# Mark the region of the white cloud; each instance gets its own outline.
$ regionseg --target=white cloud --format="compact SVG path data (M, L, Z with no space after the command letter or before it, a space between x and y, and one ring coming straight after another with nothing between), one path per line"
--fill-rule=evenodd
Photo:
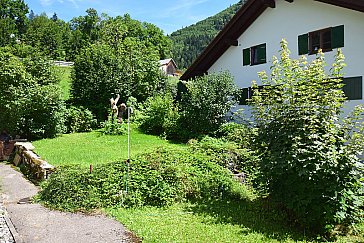
M183 0L185 1L181 1L177 4L172 7L168 8L166 11L171 13L175 13L180 11L187 10L194 6L207 2L209 0Z
M55 0L40 0L40 3L43 7L53 5L55 1ZM75 8L79 8L78 1L83 1L81 0L66 0L68 2L72 3ZM65 0L57 0L56 1L61 4L64 4L65 2Z
M41 5L44 6L48 6L52 4L53 2L53 0L40 0Z

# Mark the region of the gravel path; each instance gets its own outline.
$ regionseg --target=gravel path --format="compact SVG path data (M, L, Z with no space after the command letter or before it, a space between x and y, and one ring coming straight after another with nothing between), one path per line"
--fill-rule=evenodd
M87 243L108 242L106 243L119 242L132 242L132 234L125 229L119 222L108 218L102 215L92 216L80 214L65 213L57 211L52 211L38 204L32 204L28 203L30 198L38 192L38 188L24 178L22 174L16 171L9 165L0 162L0 180L2 197L1 200L16 230L15 234L18 237L14 237L17 243L21 242L30 243L69 243L67 242ZM3 241L1 237L3 231L0 230L0 243L5 242L13 242L11 241ZM1 219L0 221L0 228L2 228Z
M0 243L13 243L15 242L13 237L10 231L8 224L7 225L8 218L6 210L3 206L4 205L0 204Z

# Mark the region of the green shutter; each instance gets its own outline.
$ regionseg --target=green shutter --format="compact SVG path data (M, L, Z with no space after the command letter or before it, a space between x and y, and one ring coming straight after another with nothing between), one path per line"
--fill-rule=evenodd
M247 100L249 97L249 93L248 88L244 88L242 89L241 90L241 96L239 100L239 105L246 105L248 104Z
M258 62L259 64L264 63L266 63L266 44L261 44L263 45L259 45L257 48Z
M247 49L243 49L243 64L244 66L249 65L250 65L250 48L245 48Z
M303 55L308 54L309 50L309 47L308 34L302 34L304 35L299 35L298 38L298 51L299 55Z
M332 49L343 47L344 47L344 25L339 25L341 26L332 27L331 30L331 45Z
M350 100L359 100L363 99L363 95L362 94L363 90L362 81L362 77L352 77L348 78L344 78L342 82L346 85L343 88L343 90L349 101Z

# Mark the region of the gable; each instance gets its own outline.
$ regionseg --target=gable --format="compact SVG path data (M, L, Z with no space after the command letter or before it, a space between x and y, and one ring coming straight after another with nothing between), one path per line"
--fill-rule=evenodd
M182 80L187 80L196 76L200 76L206 73L213 65L224 53L229 52L229 48L240 42L236 41L260 18L262 14L268 11L274 12L277 4L284 1L282 0L262 0L258 1L254 0L249 0L236 14L232 19L216 37L181 77ZM338 7L357 11L364 12L364 0L310 0L320 4L324 7L328 4L332 7L336 8ZM286 4L293 3L292 7L301 0L297 1L289 0L285 0ZM279 31L277 27L267 31ZM291 21L288 17L285 21ZM293 16L292 21L294 22L295 17ZM254 44L260 44L259 42Z

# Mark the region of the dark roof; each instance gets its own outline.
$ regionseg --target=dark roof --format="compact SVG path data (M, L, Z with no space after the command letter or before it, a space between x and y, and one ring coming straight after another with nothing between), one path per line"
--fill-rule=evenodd
M238 11L235 15L197 58L181 77L180 80L187 80L205 74L208 70L229 47L233 45L237 45L237 40L249 27L268 7L275 8L275 0L248 0ZM314 0L316 1L325 3L358 11L364 12L364 0ZM295 0L285 0L288 2L292 2Z

